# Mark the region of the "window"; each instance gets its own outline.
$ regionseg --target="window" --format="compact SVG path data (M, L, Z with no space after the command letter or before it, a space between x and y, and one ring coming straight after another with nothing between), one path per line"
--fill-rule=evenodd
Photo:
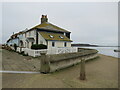
M52 47L55 47L55 42L52 42Z
M50 38L54 38L54 36L50 35L49 34Z
M64 38L62 36L58 36L62 39Z
M67 43L65 41L64 44L65 48L67 45Z

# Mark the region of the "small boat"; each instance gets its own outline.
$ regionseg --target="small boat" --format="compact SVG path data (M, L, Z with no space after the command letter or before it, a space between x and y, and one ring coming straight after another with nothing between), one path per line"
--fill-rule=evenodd
M120 50L114 50L114 52L120 52Z

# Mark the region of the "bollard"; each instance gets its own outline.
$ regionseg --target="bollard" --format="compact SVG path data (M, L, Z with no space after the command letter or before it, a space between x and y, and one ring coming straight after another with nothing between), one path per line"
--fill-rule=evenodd
M40 65L41 63L40 68L40 72L44 74L51 72L50 71L49 62L48 58L49 59L46 54L47 53L40 53L41 55L41 60Z
M86 80L85 67L85 59L83 58L82 57L81 62L80 75L80 80Z

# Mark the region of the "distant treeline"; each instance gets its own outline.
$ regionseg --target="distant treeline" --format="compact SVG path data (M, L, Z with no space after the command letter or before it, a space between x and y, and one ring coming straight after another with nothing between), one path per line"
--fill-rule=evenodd
M94 45L86 44L71 44L71 46L87 46L88 47L89 46L94 47L98 47L98 45Z
M71 44L71 46L75 46L86 47L120 47L120 46L109 46L101 45L97 45L85 44Z

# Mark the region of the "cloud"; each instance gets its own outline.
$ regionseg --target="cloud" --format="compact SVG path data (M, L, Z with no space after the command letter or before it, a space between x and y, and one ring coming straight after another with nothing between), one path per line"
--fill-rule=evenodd
M40 16L43 14L47 14L50 22L65 29L69 30L72 32L71 37L74 42L84 43L99 44L106 44L115 45L117 42L117 37L118 33L117 24L118 17L117 8L117 3L113 2L109 3L111 2L105 3L106 2L100 3L94 2L90 2L82 3L84 2L74 3L47 3L49 2L43 3L17 3L13 2L15 3L4 3L3 6L2 11L3 9L3 42L5 42L13 32L19 32L20 30L24 30L25 28L29 28L35 25L40 23Z

